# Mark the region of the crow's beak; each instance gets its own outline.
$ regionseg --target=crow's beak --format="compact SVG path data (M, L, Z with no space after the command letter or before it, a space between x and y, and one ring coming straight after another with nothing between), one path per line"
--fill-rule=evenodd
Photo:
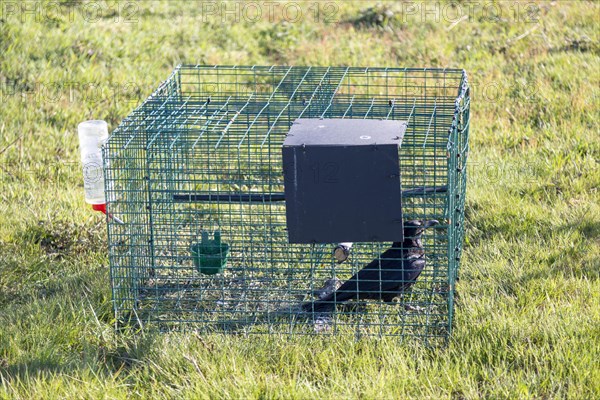
M439 224L439 221L435 220L428 220L424 222L423 226L425 229L436 225Z

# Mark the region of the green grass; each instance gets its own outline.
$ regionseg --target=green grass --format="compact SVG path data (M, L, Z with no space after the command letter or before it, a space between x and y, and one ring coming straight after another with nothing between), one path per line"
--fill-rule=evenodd
M526 14L528 3L501 2L502 18L492 21L479 5L459 23L429 14L424 19L400 4L320 3L319 10L333 4L337 23L315 20L313 3L299 3L305 12L299 22L284 22L279 4L271 24L267 15L255 22L212 16L197 2L143 2L136 9L124 10L125 2L99 2L102 16L85 21L86 1L64 2L39 17L13 10L14 2L0 2L0 81L2 88L0 123L0 398L333 398L563 398L588 399L600 397L600 148L600 6L594 2L539 2L535 13ZM84 204L76 135L76 123L92 117L106 119L112 129L171 72L174 65L185 63L465 67L473 87L466 244L459 284L453 336L447 348L427 349L414 342L401 345L389 340L317 337L299 338L132 334L114 332L103 220ZM443 14L454 18L458 11L443 3ZM123 21L129 16L138 22Z

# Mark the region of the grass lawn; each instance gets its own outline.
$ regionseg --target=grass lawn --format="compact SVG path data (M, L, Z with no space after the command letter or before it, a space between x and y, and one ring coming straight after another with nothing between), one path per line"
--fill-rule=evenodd
M342 398L508 398L600 398L600 3L590 1L516 2L381 2L303 1L289 2L77 1L23 2L1 0L0 11L0 399L75 398L290 398L313 399ZM180 63L450 67L467 69L472 90L466 242L457 294L453 335L447 348L426 348L415 341L400 345L392 340L312 337L293 338L115 332L110 292L104 219L84 204L76 127L83 119L106 119L111 130Z

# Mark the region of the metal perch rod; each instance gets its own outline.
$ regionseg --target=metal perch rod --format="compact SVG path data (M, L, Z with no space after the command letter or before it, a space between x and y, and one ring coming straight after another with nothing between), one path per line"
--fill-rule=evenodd
M224 193L204 194L190 193L188 194L178 193L173 195L173 201L181 203L190 202L240 202L244 203L261 202L278 202L285 201L285 197L284 193L274 193L270 194L258 193ZM431 193L443 193L447 192L447 185L436 187L432 186L413 189L402 191L402 197L406 197L416 195L423 195Z

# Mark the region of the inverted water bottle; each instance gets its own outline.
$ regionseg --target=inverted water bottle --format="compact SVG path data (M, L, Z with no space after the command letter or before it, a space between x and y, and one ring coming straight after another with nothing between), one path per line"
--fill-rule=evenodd
M101 120L92 120L83 122L78 125L78 132L80 148L80 153L83 170L85 201L92 206L94 210L102 212L106 215L106 201L104 189L104 177L102 153L102 146L108 138L108 127L106 122ZM117 223L124 223L119 219L110 215Z

